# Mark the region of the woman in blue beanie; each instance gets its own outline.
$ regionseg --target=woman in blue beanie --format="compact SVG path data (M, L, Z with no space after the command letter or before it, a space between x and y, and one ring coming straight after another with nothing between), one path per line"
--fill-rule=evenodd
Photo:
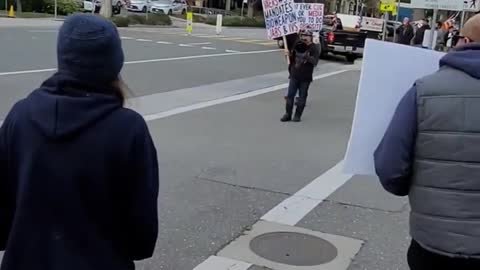
M135 268L133 261L151 257L155 246L158 230L157 198L158 194L158 168L156 150L144 119L137 113L123 107L124 96L119 75L123 65L124 57L118 32L112 23L100 17L91 15L74 15L66 19L58 34L58 71L27 97L14 105L0 129L0 250L5 250L0 270L123 270Z

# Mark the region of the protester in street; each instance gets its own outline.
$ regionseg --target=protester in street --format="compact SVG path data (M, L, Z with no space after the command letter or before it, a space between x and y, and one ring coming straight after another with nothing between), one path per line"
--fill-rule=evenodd
M294 47L293 52L287 52L287 55L290 59L289 71L290 75L290 80L287 94L285 98L286 102L286 112L281 119L282 122L291 121L293 110L295 97L298 91L299 96L296 105L296 110L292 120L295 122L300 122L307 100L309 86L313 79L313 71L318 62L319 56L319 52L316 44L313 43L313 36L311 32L307 31L302 31L300 34L300 40Z
M382 140L375 153L375 168L383 187L388 191L399 196L409 196L411 210L410 221L410 232L413 239L408 252L408 262L412 270L439 269L451 269L480 270L480 208L478 202L480 195L480 151L478 147L480 140L480 123L479 119L480 97L480 43L474 42L480 39L480 15L476 15L467 22L462 30L457 47L440 60L440 69L435 73L418 80L402 99L398 106Z
M435 50L439 51L443 51L444 46L445 44L444 42L446 33L443 28L443 23L440 21L438 21L436 25L437 38L436 41Z
M119 75L124 63L124 56L119 35L114 25L100 16L88 15L73 15L65 20L58 33L57 51L58 71L27 97L14 105L0 129L0 250L5 250L1 270L104 270L108 269L130 270L135 268L133 261L151 257L155 246L158 230L157 198L158 194L158 167L156 150L145 122L141 115L122 106L125 100L122 82Z
M413 45L419 47L423 47L423 42L425 34L425 31L430 29L429 23L427 19L422 19L419 27L415 33L415 35L413 39ZM431 42L430 43L431 45Z
M403 24L396 29L397 39L397 43L405 45L410 45L413 37L414 37L414 30L412 26L410 24L410 19L406 16L403 20Z
M449 26L448 32L446 33L444 38L445 42L445 50L448 51L452 49L454 45L455 32L455 28L453 26Z

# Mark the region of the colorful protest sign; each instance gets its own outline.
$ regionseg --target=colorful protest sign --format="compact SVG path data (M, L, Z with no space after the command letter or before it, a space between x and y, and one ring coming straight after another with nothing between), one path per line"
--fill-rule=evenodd
M297 18L295 9L295 5L293 0L262 0L264 14L267 32L268 39L274 39L294 33L298 33Z
M444 53L370 39L367 39L365 47L355 110L351 132L346 154L344 160L344 172L349 174L368 175L375 175L374 162L374 152L382 139L397 106L401 99L417 79L430 74L438 70L439 62ZM412 59L415 59L415 65L412 65Z
M299 29L301 30L320 31L323 24L324 6L323 4L301 3L295 3L295 7Z

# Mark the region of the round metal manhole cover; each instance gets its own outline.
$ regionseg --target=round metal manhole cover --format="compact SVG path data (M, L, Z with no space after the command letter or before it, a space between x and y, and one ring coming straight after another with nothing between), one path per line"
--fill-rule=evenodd
M313 266L327 263L335 259L338 253L337 249L334 245L327 241L318 237L306 234L291 232L273 232L260 235L251 240L250 245L250 249L259 256L272 261L279 263L297 266Z

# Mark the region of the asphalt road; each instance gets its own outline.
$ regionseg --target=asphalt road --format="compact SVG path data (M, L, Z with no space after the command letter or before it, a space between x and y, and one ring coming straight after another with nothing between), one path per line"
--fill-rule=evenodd
M138 263L138 269L194 270L263 269L254 265L269 266L247 258L240 250L231 256L222 251L261 220L336 236L344 236L347 242L361 240L363 244L359 251L333 241L339 254L353 253L343 266L281 267L275 270L296 269L300 270L317 269L344 270L376 269L381 270L407 269L405 255L408 238L407 230L408 206L406 200L394 198L382 191L376 179L355 176L351 179L329 170L342 160L349 135L361 65L349 66L340 61L321 61L316 71L303 121L299 123L281 123L279 119L283 113L283 96L287 81L286 64L280 51L270 42L261 38L260 32L237 30L217 36L207 27L193 36L186 36L178 29L130 29L121 31L127 62L123 74L133 93L127 105L144 114L158 150L161 176L160 197L160 233L156 250L152 259ZM0 76L0 120L15 101L25 96L55 70L55 27L22 26L13 28L3 28L0 37ZM295 194L306 187L313 195L305 199L316 202L309 208L302 204L279 208L286 213L275 219L278 205L287 199L298 198ZM223 257L209 257L219 253L237 261L222 268ZM311 190L307 185L313 180L318 184ZM282 222L291 218L292 222ZM301 245L292 248L301 249Z

